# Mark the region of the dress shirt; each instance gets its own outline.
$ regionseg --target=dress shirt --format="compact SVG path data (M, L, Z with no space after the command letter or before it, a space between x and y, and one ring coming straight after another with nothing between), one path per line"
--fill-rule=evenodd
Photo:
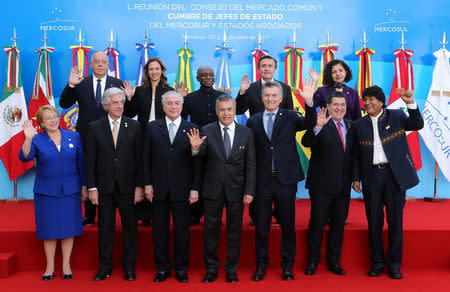
M235 122L233 122L228 126L228 130L227 132L230 138L231 149L233 148L233 144L235 132ZM219 122L220 127L221 131L221 136L223 140L224 137L224 128L225 126Z
M384 111L384 109L375 117L370 116L370 118L372 122L374 137L373 152L373 165L376 165L382 163L388 163L388 160L384 151L380 138L378 128L378 120Z
M111 133L114 126L113 121L114 121L108 114L108 118L111 129ZM117 118L118 125L117 123L118 130L118 134L119 133L121 120L121 116L118 120Z
M154 120L156 119L155 114L155 91L157 90L153 91L152 92L152 98L150 110L149 117L149 122ZM175 132L176 134L176 131Z
M166 124L168 132L169 132L169 127L170 123L174 123L173 129L174 133L174 138L176 137L177 131L180 126L181 122L181 116L180 116L176 119L174 121L170 120L167 116L165 117L166 123Z
M261 77L260 81L261 79L261 83L262 87L266 82L270 82L268 81L264 81ZM271 82L275 82L275 79L273 78L269 81Z
M101 88L101 92L103 96L104 91L105 91L107 75L104 76L104 77L100 79L101 81L100 80ZM93 84L94 94L96 93L97 85L97 80L100 78L97 78L94 74L93 77Z
M271 113L264 109L263 118L263 125L266 133L267 135L267 126L269 118L268 114ZM280 109L278 108L273 112L271 112L275 115L272 116L272 122L275 123L275 119L278 111Z

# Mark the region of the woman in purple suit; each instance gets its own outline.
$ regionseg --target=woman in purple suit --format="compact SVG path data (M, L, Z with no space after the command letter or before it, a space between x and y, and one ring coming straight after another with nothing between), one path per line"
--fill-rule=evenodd
M37 237L43 240L44 248L47 264L46 270L41 280L52 280L55 270L54 261L57 239L61 240L62 257L63 261L62 265L63 279L72 279L73 275L70 266L70 258L72 250L74 237L83 233L81 209L81 200L87 199L87 192L85 184L84 157L80 136L75 132L59 129L59 114L55 107L48 105L40 107L36 114L37 122L44 131L38 134L31 121L25 121L23 125L25 140L19 155L20 160L25 162L36 159L36 176L34 186L34 200Z
M335 91L343 92L347 98L347 111L344 118L355 121L361 118L361 110L359 97L357 91L344 84L352 79L352 73L348 65L343 60L332 60L326 64L323 75L323 82L324 86L318 88L314 94L313 98L314 100L314 107L326 107L328 96ZM318 75L310 70L310 74L313 79L318 79Z

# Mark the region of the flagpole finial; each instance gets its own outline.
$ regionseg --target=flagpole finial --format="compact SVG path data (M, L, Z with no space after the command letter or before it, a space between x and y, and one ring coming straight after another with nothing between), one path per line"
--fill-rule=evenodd
M145 32L145 34L144 41L146 45L148 42L148 32L146 27Z
M226 32L224 29L223 38L223 46L225 47L227 41L227 37Z
M446 33L444 30L443 39L444 40L440 41L441 46L442 44L442 49L446 50L445 49L445 47L448 42L446 39Z
M406 45L407 41L405 41L404 37L404 33L402 30L402 37L401 41L398 42L401 44L402 48L400 49L404 50L404 46Z
M326 37L326 45L329 46L330 42L330 38L328 29L327 28Z
M187 31L185 31L184 38L184 48L187 49L188 38L187 35Z
M18 38L17 39L16 30L14 26L13 33L13 37L11 39L13 42L13 47L16 47Z
M47 47L46 43L48 39L47 40L46 33L46 29L44 29L44 35L43 39L40 40L44 43L43 47L46 48L47 48Z
M261 32L259 32L258 35L258 40L257 44L258 46L258 50L261 50L262 39L261 36Z
M84 40L82 37L82 32L80 27L79 32L78 39L75 40L79 43L79 47L80 45L81 47Z
M112 27L110 31L110 35L109 39L107 39L110 44L110 47L113 47L115 40L114 35Z
M292 43L293 41L293 46L295 49L296 45L296 31L294 28Z
M366 31L364 28L363 35L363 39L359 41L363 44L363 48L365 49L366 48L366 44L367 44L369 39L367 39L366 35Z

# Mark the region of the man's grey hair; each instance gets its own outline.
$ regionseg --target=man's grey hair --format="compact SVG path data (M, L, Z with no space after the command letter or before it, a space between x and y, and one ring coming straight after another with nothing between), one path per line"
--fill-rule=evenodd
M123 90L119 88L115 87L111 87L111 88L106 89L103 94L101 100L102 105L105 105L110 104L111 100L111 96L118 94L120 94L125 102L125 94Z
M171 95L174 95L178 97L182 105L183 104L184 100L181 94L173 90L169 91L168 91L162 95L161 102L164 106L167 97Z
M217 111L219 103L223 101L225 101L232 100L233 102L234 108L236 108L236 101L230 96L226 94L221 94L223 95L218 96L215 103L215 107L216 111Z
M263 96L265 87L266 88L270 88L277 87L279 89L280 95L282 98L283 96L283 89L280 83L276 81L267 81L269 82L265 82L262 86L262 91L261 96Z

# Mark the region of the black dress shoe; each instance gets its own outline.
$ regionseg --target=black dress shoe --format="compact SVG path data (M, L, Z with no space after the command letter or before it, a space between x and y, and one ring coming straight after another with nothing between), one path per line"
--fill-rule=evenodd
M337 275L345 275L345 272L343 268L338 264L331 264L333 265L328 265L328 270L332 272Z
M254 274L253 275L253 280L255 281L259 281L263 280L265 275L266 275L265 269L264 268L259 266L256 270Z
M71 273L69 274L63 274L63 278L64 280L68 280L73 279L73 274Z
M82 221L83 226L88 225L88 226L95 223L95 218L85 217L84 218L83 216Z
M211 283L215 281L217 277L217 272L211 271L207 271L207 272L204 277L203 279L203 283Z
M384 272L384 267L379 267L371 266L371 267L367 275L370 277L377 277L382 273Z
M170 277L170 272L168 272L160 271L159 273L158 271L154 279L154 282L162 282L166 280L166 279Z
M151 219L144 219L146 220L142 220L142 226L151 226Z
M305 269L304 274L307 275L314 275L316 271L317 267L317 265L315 264L308 264Z
M188 282L188 276L186 272L184 271L179 271L177 272L176 273L176 277L179 282L184 283Z
M390 278L393 279L402 279L403 277L400 271L401 270L392 270L388 269L388 273Z
M136 274L133 272L125 272L125 274L124 279L128 281L135 281L136 279Z
M294 280L294 275L292 271L292 269L288 268L287 269L283 269L283 271L282 276L283 280Z
M227 273L226 276L226 281L230 283L237 283L238 281L238 279L236 273Z
M43 275L42 278L43 281L49 281L53 279L54 275L54 273L50 274L52 275Z
M96 281L101 281L106 279L111 276L111 272L101 271L102 270L98 271L93 280Z

